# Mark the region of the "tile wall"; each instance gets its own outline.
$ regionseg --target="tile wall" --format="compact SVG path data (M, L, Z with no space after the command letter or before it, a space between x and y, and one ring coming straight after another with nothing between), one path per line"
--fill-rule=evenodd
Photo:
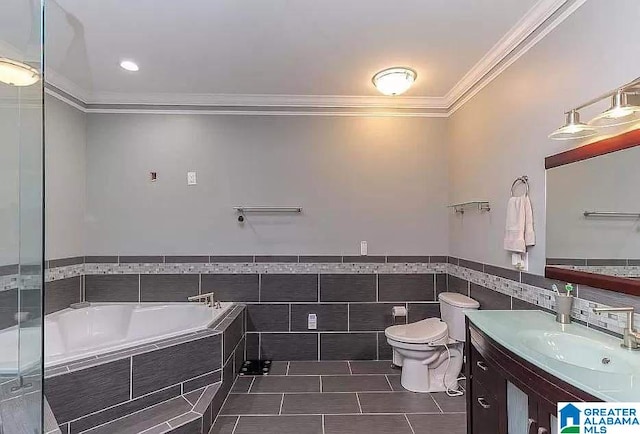
M457 258L438 256L201 256L120 256L78 258L50 262L47 277L47 312L63 308L73 301L183 301L190 295L214 291L220 300L245 303L247 307L247 358L270 358L276 360L323 360L390 359L391 351L384 337L383 330L393 323L391 307L399 304L408 308L410 322L439 315L437 294L445 290L462 292L478 300L484 309L542 309L553 312L556 304L550 287L555 282L540 276ZM621 333L625 320L622 315L593 315L590 308L600 305L610 306L633 305L640 307L640 298L579 285L573 313L576 320L609 333ZM318 315L318 330L308 330L307 318L310 312Z

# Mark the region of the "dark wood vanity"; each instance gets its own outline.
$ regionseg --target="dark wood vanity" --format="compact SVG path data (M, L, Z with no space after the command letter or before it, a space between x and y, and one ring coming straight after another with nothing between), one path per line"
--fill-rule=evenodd
M507 388L508 382L519 389L528 397L528 434L551 434L551 417L556 415L557 402L591 401L596 402L600 400L549 374L519 357L495 342L485 334L467 318L467 328L465 352L466 357L465 374L467 379L467 434L508 434Z

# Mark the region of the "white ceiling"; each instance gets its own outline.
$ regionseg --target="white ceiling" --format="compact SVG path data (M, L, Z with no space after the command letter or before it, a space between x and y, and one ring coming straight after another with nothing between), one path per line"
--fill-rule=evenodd
M46 18L46 51L47 81L87 103L173 103L181 101L204 101L203 96L225 95L228 100L252 96L350 96L381 99L369 79L375 72L388 66L405 65L418 70L418 81L405 96L432 101L451 99L453 93L463 91L471 72L477 75L498 62L515 43L519 43L567 0L178 0L49 0ZM129 73L119 67L120 59L134 59L140 66L140 73Z

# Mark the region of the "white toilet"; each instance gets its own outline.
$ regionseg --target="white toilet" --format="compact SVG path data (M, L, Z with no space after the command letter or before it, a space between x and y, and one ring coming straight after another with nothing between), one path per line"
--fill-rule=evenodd
M415 392L429 392L456 391L459 387L457 380L461 372L463 363L463 347L465 339L465 318L463 310L468 309L478 309L480 305L477 301L458 293L445 292L439 295L441 318L431 318L413 323L388 327L385 331L388 343L393 347L393 363L398 366L402 366L401 384L405 389Z

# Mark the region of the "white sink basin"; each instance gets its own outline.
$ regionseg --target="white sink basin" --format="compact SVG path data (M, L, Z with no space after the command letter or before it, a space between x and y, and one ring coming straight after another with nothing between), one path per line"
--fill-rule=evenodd
M640 374L640 353L625 350L619 346L609 344L593 339L575 334L555 331L551 332L540 330L529 330L519 333L522 343L528 348L542 355L570 365L605 373L628 375Z

